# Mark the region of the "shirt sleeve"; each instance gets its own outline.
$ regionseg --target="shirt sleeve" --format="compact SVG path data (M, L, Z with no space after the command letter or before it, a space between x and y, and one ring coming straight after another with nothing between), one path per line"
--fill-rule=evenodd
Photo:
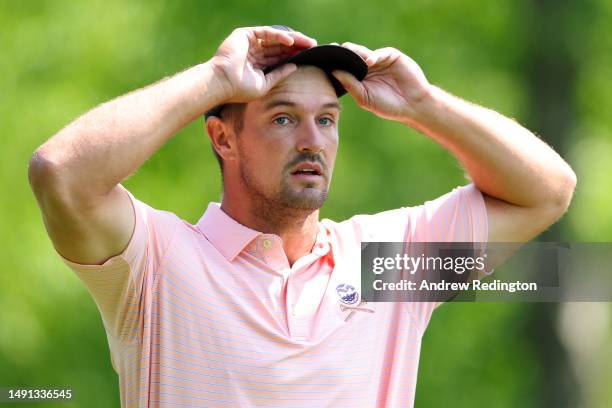
M357 237L363 242L404 242L408 243L445 242L475 242L486 243L488 238L488 226L486 208L482 192L472 183L467 185L454 188L453 190L433 200L428 201L421 205L412 207L404 207L371 215L359 215L352 218L352 224ZM433 311L441 303L420 301L422 302L406 302L402 303L414 317L423 331L426 327Z
M408 240L416 242L487 242L488 236L488 226L486 209L483 196L473 183L465 186L457 187L450 192L434 200L428 201L419 207L413 207L410 211L409 224L406 232Z
M428 201L421 205L413 207L404 207L371 215L356 215L350 219L352 227L358 238L363 242L369 241L374 242L487 242L488 230L486 208L482 194L473 183L465 186L456 187L450 192L433 200Z
M65 264L76 273L77 277L83 282L92 296L100 312L109 341L130 342L138 341L143 323L143 315L146 305L150 302L151 290L157 273L177 227L182 221L172 213L155 209L138 200L126 188L120 186L130 198L135 216L135 226L129 242L123 252L109 259L101 265L91 265L72 262L58 253Z
M486 208L482 192L472 183L465 186L457 187L447 194L413 208L409 212L409 217L406 233L406 242L469 242L486 243L488 239L488 224ZM410 302L404 304L418 321L423 331L427 325L433 311L442 302ZM484 246L479 246L478 251L484 251Z

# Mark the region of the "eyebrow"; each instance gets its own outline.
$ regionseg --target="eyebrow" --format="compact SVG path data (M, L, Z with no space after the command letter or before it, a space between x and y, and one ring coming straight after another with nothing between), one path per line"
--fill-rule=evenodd
M298 105L294 102L286 100L273 100L268 102L264 106L264 111L267 111L279 106L297 107ZM340 111L341 109L340 105L336 102L328 102L330 103L323 104L320 108L334 108Z

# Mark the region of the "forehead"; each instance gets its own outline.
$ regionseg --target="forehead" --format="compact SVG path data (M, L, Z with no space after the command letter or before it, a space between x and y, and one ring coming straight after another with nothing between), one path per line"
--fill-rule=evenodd
M272 107L277 106L279 102L289 102L298 107L315 110L323 106L328 106L339 103L334 89L329 79L321 69L313 66L299 66L297 70L270 90L265 96L249 103L249 108L252 104L253 109L260 112L268 110Z

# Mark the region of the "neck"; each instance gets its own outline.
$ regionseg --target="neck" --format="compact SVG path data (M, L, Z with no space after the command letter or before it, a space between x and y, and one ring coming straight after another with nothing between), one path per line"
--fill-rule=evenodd
M301 257L310 252L315 242L318 231L319 210L305 210L278 206L273 203L263 202L259 204L246 200L231 200L224 195L221 207L223 211L239 223L257 231L264 233L278 235L282 240L284 250L290 265Z

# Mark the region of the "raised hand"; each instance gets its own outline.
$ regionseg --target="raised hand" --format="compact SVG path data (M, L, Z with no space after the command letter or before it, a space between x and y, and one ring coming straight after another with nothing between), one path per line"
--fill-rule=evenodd
M388 47L379 49L373 51L361 45L346 42L341 45L355 52L363 58L368 66L368 74L361 82L349 73L344 71L334 71L333 75L338 79L361 107L383 118L402 122L409 123L413 117L416 104L427 94L430 86L423 72L415 61L397 49Z
M244 102L265 95L273 86L296 70L295 64L286 64L265 75L262 69L305 49L316 45L317 41L298 32L290 32L266 26L261 27L249 27L235 29L222 43L211 61L221 85L225 98L225 102Z

